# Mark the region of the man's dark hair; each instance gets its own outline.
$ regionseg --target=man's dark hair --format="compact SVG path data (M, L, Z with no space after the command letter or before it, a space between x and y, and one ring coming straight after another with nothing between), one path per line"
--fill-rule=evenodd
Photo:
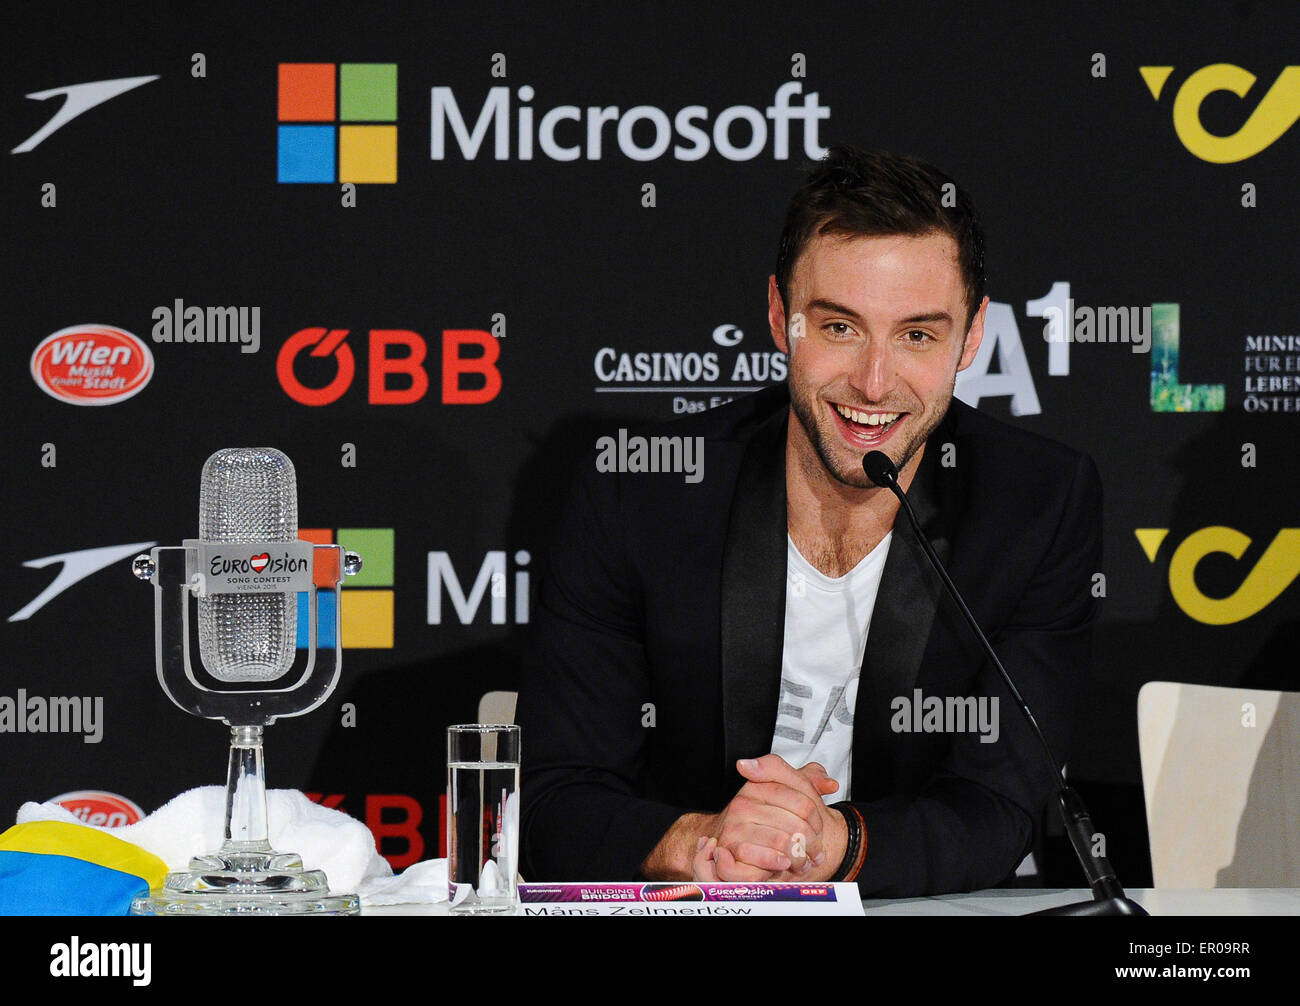
M919 159L882 152L869 152L845 145L830 148L826 157L814 164L805 181L791 201L779 245L775 274L783 304L789 309L789 284L796 260L816 234L834 234L849 236L923 235L937 231L953 238L958 246L958 262L964 280L968 310L967 329L985 294L984 234L970 195L945 173Z

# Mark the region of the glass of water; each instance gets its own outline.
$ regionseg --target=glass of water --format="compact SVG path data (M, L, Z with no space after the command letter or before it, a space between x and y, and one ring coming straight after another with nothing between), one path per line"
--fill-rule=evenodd
M520 839L520 728L513 724L467 724L450 726L447 733L447 843L450 910L453 914L513 913L517 906L517 870Z

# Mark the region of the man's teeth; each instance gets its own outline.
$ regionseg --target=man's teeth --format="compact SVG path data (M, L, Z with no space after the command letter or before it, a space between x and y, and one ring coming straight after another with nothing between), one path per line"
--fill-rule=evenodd
M901 413L867 413L852 409L836 403L835 408L842 416L856 423L863 425L880 426L887 425L898 419Z

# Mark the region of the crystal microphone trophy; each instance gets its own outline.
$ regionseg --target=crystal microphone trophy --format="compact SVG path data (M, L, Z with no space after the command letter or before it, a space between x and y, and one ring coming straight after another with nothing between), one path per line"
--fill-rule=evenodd
M297 481L290 458L272 448L232 448L215 452L203 465L199 539L186 539L180 547L157 547L133 560L133 573L154 584L156 665L160 685L174 704L192 715L224 721L231 729L224 840L217 851L191 859L188 870L169 873L162 887L133 902L135 915L220 915L358 914L357 895L331 893L324 872L305 868L297 853L274 851L269 843L262 730L278 718L302 715L320 706L336 687L341 667L339 588L344 576L360 572L361 558L337 545L317 545L297 539ZM191 661L190 596L196 597L199 652L203 669L216 681L241 688L211 688L200 682ZM291 680L300 621L306 622L306 662L296 680Z

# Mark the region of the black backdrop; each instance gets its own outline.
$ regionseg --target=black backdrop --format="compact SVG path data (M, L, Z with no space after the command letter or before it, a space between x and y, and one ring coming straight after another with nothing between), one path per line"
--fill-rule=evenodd
M438 852L443 727L473 717L479 694L513 685L526 626L516 618L518 571L533 590L573 465L592 463L592 426L601 421L662 418L766 382L736 369L738 357L771 379L764 291L786 202L808 157L832 141L913 153L943 166L973 192L987 222L990 293L997 304L984 386L965 376L959 394L994 414L1092 453L1106 487L1106 599L1086 728L1070 767L1110 838L1109 852L1129 884L1149 880L1134 698L1143 681L1157 679L1295 689L1300 295L1295 282L1300 91L1284 77L1232 155L1216 164L1174 128L1179 90L1235 64L1259 78L1243 99L1213 86L1195 113L1209 134L1236 134L1286 67L1300 63L1295 8L1262 4L1153 4L1140 11L1058 6L1033 13L875 4L732 6L713 14L672 6L354 5L180 11L118 5L7 5L1 67L5 398L0 696L103 697L102 739L87 744L79 733L0 733L0 821L25 801L78 790L118 793L150 810L188 786L222 781L226 733L171 707L153 677L151 591L127 572L129 556L70 584L34 610L32 601L75 562L23 564L95 548L150 542L176 544L195 530L201 462L217 447L272 444L295 460L300 488L300 522L378 551L350 604L343 681L327 707L268 731L271 784L318 792L374 827L397 866ZM277 181L279 64L396 64L396 183ZM152 379L130 399L83 408L47 394L31 375L33 353L47 336L74 326L109 325L136 335L153 353ZM1168 308L1155 308L1160 339L1149 354L1128 343L1068 346L1068 373L1052 373L1041 319L1028 304L1067 283L1076 306L1179 305L1174 354ZM291 398L276 375L284 343L304 328L347 330L355 379L336 402L310 407ZM178 301L259 309L260 345L154 341L154 309ZM687 105L709 135L707 154L644 159L659 113L643 110L622 147L611 121L590 158L587 108L656 108L670 122ZM428 392L407 404L372 403L370 357L382 339L374 331L414 331L427 349ZM494 88L509 88L509 157L494 158L491 130L474 157L447 131L445 156L433 158L434 89L452 98L472 128ZM720 153L713 131L725 108L767 109L784 84L822 109L816 132L790 121L788 157L778 157L774 120L762 144L739 112L723 137L753 156ZM444 394L444 349L462 329L495 341L500 391L464 405ZM48 88L154 74L157 78L90 109L33 148L10 154L53 116L61 99L25 98ZM618 353L716 354L717 380L614 381ZM534 136L546 110L577 105L584 122L560 121L556 142L580 147L575 160L518 155L518 109L532 108ZM1216 550L1225 532L1197 536L1208 554L1171 585L1170 558L1188 537L1206 528L1234 528L1250 539L1240 559ZM433 568L453 570L465 594L485 568L485 597L465 625ZM301 354L291 365L298 382L320 388L335 375L335 361ZM1196 598L1234 598L1211 625ZM1275 538L1276 567L1246 579ZM1140 68L1172 67L1160 88ZM391 375L380 387L399 393L410 379ZM460 377L451 386L473 392L483 379ZM1019 375L1018 400L996 386ZM1280 378L1266 395L1248 379Z

